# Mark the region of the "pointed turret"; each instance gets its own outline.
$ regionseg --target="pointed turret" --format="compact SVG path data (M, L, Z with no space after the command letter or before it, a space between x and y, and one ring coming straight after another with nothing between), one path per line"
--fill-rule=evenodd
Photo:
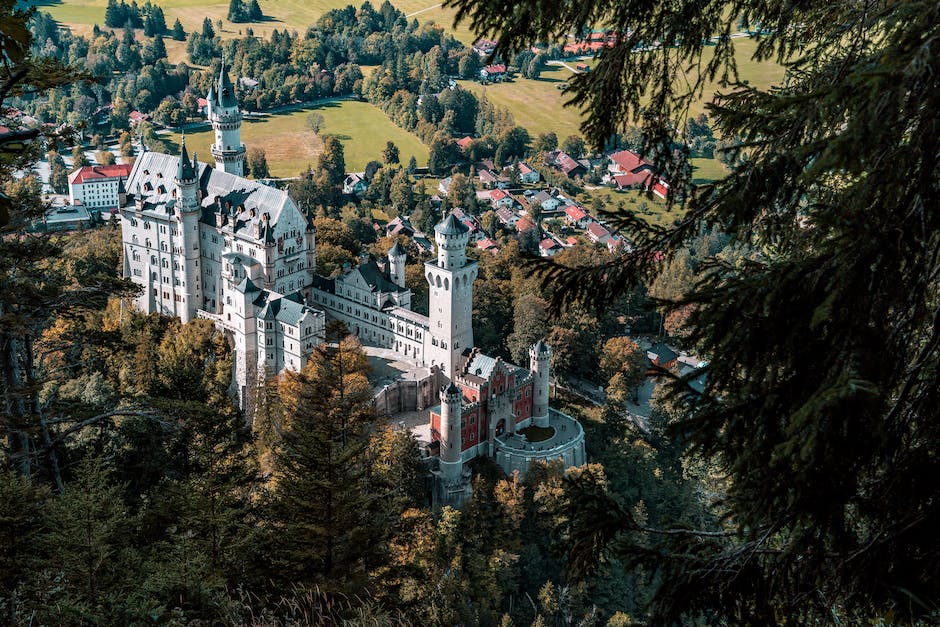
M225 67L223 57L221 65L220 74L217 82L218 102L220 107L232 107L237 106L233 85L228 74Z
M188 182L195 181L196 177L196 173L193 164L189 157L185 143L185 137L184 134L181 138L181 152L176 179L179 182Z
M208 100L208 118L213 128L215 140L211 147L216 169L239 176L243 175L246 150L240 139L240 130L242 118L235 95L235 91L225 66L223 58L218 78L215 82L214 89L210 89Z

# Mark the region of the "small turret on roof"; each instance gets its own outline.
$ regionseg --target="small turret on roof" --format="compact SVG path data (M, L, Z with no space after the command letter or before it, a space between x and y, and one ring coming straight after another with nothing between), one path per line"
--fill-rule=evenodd
M179 181L194 181L196 178L196 173L192 163L189 158L185 143L185 138L184 134L181 138L181 155L179 161L179 165L176 178Z

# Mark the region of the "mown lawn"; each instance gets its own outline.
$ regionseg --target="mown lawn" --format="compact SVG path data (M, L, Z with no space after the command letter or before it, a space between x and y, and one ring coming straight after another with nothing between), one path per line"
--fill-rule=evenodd
M367 103L355 101L340 101L290 112L245 119L242 128L242 141L250 148L254 146L264 148L272 176L293 177L315 163L317 154L322 150L322 139L306 127L306 118L312 110L324 115L324 124L321 132L336 135L343 143L347 170L361 171L370 160L380 160L386 141L392 140L399 148L402 163L406 164L413 154L421 167L427 164L428 150L417 137L397 127L379 110ZM211 129L187 135L187 146L198 153L201 161L211 161L210 145L214 141Z

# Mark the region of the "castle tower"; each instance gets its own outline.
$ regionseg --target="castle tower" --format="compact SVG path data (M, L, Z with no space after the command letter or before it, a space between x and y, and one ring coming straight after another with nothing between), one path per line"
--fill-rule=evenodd
M177 173L175 178L176 190L175 215L178 225L178 245L182 250L183 276L180 284L174 287L176 295L180 296L179 317L184 324L196 316L196 310L203 306L203 298L201 284L201 271L198 264L200 253L199 229L200 207L198 195L198 162L194 159L190 161L183 136L181 140L181 153Z
M406 252L396 241L390 250L388 251L389 277L391 281L400 287L405 288L405 278Z
M452 382L447 386L442 388L440 395L441 404L440 441L440 467L441 473L446 482L454 482L462 476L463 468L461 453L462 447L461 425L462 415L461 392Z
M438 252L437 260L425 263L426 278L429 284L429 333L425 336L424 355L428 366L439 366L448 377L453 376L457 359L463 350L473 348L472 311L473 282L479 272L475 261L467 262L465 250L469 239L469 229L451 214L434 228Z
M216 86L211 87L207 98L208 104L207 108L208 118L214 130L215 140L211 148L217 169L239 176L244 176L244 162L246 150L240 139L240 130L242 118L237 102L233 86L224 65L224 58Z
M530 363L530 370L533 375L533 400L532 421L534 425L546 428L549 424L549 382L551 349L541 339L529 349Z

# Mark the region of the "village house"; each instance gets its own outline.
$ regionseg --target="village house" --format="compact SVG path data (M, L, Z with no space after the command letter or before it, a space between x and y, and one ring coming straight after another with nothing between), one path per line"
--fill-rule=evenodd
M572 225L582 229L587 228L589 224L593 221L590 215L580 207L576 205L570 205L565 208L565 214L567 222Z
M489 198L491 203L494 208L506 207L510 207L514 206L515 202L511 195L502 189L494 189L489 192Z
M586 229L587 237L594 243L600 243L605 244L611 235L610 231L600 224L596 222L591 222Z
M498 44L497 41L482 39L473 44L473 50L481 57L488 57L494 52Z
M386 235L389 236L403 235L409 237L414 236L416 232L412 225L407 217L397 216L386 224Z
M517 213L506 207L501 207L496 210L496 215L501 223L510 228L514 228L521 217Z
M438 186L438 190L440 195L445 197L448 195L450 186L452 181L452 177L446 177L439 182Z
M483 251L488 252L494 255L498 254L499 250L500 250L497 242L489 237L485 237L476 241L478 249L479 248Z
M347 195L354 195L358 196L365 193L368 187L368 184L362 171L357 173L350 173L344 178L343 185L343 193Z
M507 67L503 64L495 64L486 66L480 70L480 80L485 81L500 82L506 77Z
M519 162L518 165L519 178L522 183L532 185L539 182L541 177L540 173L524 162Z
M563 250L563 248L553 237L546 237L541 240L539 244L539 255L542 257L552 257L559 252Z
M573 178L582 176L587 173L587 168L581 163L563 151L559 150L545 152L544 159L545 163L559 170L569 178Z

